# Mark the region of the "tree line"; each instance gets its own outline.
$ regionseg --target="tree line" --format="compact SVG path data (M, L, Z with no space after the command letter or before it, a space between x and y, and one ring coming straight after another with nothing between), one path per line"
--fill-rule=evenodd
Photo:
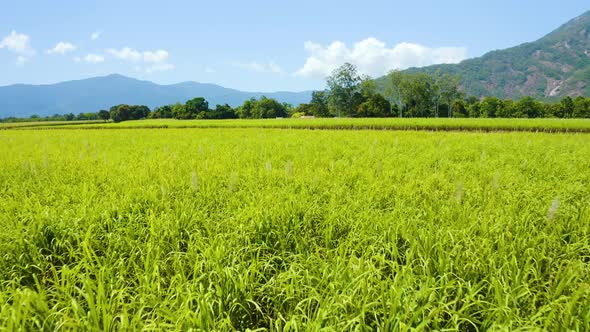
M209 104L204 98L199 97L189 100L185 104L179 103L157 107L148 116L148 118L164 118L187 119L260 119L267 118L288 117L292 115L293 106L287 103L281 103L274 99L263 96L258 99L254 98L245 101L241 106L234 108L227 104L219 105L214 108L209 108Z
M93 113L82 113L75 115L71 113L63 115L55 114L50 116L42 117L35 115L28 118L21 118L11 117L0 120L2 122L45 121L79 121L98 120L118 122L131 120L168 118L179 119L256 119L290 117L293 115L293 105L286 103L281 103L274 99L263 96L259 98L252 98L244 102L241 106L234 108L227 104L218 105L210 109L208 101L201 97L194 98L189 100L184 103L178 103L157 107L152 110L148 107L144 105L132 105L122 104L113 106L108 110L103 110Z
M590 118L590 99L580 96L573 98L568 96L556 102L543 102L528 96L519 100L500 99L496 97L479 98L466 95L460 91L459 77L437 72L432 75L424 73L406 73L399 71L391 71L383 78L375 80L368 76L359 74L354 65L347 63L333 71L326 81L327 89L313 92L309 103L303 103L296 107L264 96L247 100L241 106L234 108L227 104L218 105L211 109L207 100L201 96L184 102L161 106L151 110L147 106L122 104L94 113L55 115L42 118L35 115L27 119L13 118L2 119L1 122L98 120L119 122L128 120L168 118L181 119L256 119L311 116L318 117L433 117L508 118L539 118L544 117L567 118Z
M573 98L568 96L556 102L541 102L529 96L518 100L500 99L496 97L481 98L466 95L460 91L459 77L438 72L433 75L422 73L406 73L399 71L391 71L382 79L374 80L367 76L359 75L355 66L347 63L337 69L328 77L326 90L313 92L311 101L296 108L293 113L324 117L417 117L526 118L555 117L560 118L590 118L590 99L580 96Z

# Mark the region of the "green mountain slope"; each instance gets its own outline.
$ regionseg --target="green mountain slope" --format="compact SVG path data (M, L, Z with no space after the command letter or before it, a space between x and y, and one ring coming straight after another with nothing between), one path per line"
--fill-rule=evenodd
M554 98L566 96L590 95L590 11L565 24L556 30L535 42L527 43L508 49L489 52L482 57L466 60L458 64L429 66L429 67L408 69L407 72L421 72L434 73L439 70L443 73L447 72L461 77L461 87L468 95L481 96L495 96L503 98L520 98L526 96L533 96L539 98Z

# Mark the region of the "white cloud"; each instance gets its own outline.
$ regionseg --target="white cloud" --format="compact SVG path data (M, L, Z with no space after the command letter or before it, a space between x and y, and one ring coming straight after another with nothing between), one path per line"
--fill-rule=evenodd
M235 62L231 65L244 69L255 72L265 73L282 74L285 72L280 66L273 62L263 63L253 62L243 63L239 62Z
M76 50L76 46L68 42L58 42L55 47L46 51L47 54L59 54L63 55L69 52Z
M107 52L117 58L125 61L129 61L136 62L141 60L142 58L142 54L138 51L135 50L128 47L125 47L120 50L112 49L108 49Z
M418 67L443 63L457 63L467 58L467 49L462 47L444 47L432 48L413 43L400 43L390 48L383 42L375 38L368 38L355 44L350 48L340 41L336 41L327 46L309 41L303 44L309 55L303 67L294 74L299 76L323 78L330 75L332 71L347 61L356 66L360 73L376 76L382 75L393 69L405 69L411 67Z
M145 66L137 65L134 66L134 70L139 71L144 71L149 74L155 72L172 70L176 67L172 64L168 63L169 54L166 50L144 51L139 51L129 47L125 47L119 50L115 49L108 49L107 52L116 58L121 60L138 64L142 64Z
M17 54L24 56L32 56L35 52L30 43L30 37L27 35L18 33L13 30L10 35L4 37L0 43L0 48L5 48Z
M9 35L3 38L0 42L0 49L6 49L18 55L17 58L16 64L20 66L24 65L35 53L35 50L32 48L29 35L24 34L20 34L13 30Z
M96 40L101 37L102 32L103 31L96 31L91 34L91 40Z
M165 62L168 58L169 55L167 51L163 50L159 50L155 51L149 51L143 52L143 58L144 62L149 63L161 63Z
M88 63L95 64L104 62L105 59L104 56L97 54L88 54L87 56L82 59L76 58L79 59L78 62L81 60L82 60Z

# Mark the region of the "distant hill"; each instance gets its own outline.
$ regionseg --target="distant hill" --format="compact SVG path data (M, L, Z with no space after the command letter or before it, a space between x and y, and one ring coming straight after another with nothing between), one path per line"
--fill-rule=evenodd
M101 109L107 109L111 106L122 103L147 105L151 108L177 102L183 102L195 97L205 97L212 108L217 104L227 103L235 107L242 104L246 100L251 98L265 96L295 105L309 101L311 97L311 91L299 92L274 92L270 93L252 92L247 92L226 88L213 84L208 84L193 82L187 82L170 85L159 85L152 82L138 80L120 75L115 74L107 76L71 81L47 85L28 85L20 84L0 87L0 118L12 116L25 117L35 114L42 116L58 114L89 112L95 112Z
M469 95L480 96L493 96L516 99L526 96L533 96L539 98L544 98L585 95L590 97L590 11L565 24L537 41L523 44L512 48L490 52L481 57L467 60L457 64L436 65L427 67L407 69L408 72L420 72L435 73L438 69L443 73L448 73L461 76L461 88Z

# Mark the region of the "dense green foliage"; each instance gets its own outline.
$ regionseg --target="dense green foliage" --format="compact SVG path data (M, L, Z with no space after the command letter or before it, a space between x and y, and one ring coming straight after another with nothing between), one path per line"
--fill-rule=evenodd
M282 104L275 100L270 98L263 97L259 100L253 98L249 100L245 101L245 103L237 109L236 108L235 112L238 118L245 119L259 119L283 117L287 117L289 113L287 113L291 106L289 105Z
M0 325L7 330L190 330L242 330L260 328L278 330L464 330L590 330L590 202L590 136L577 134L501 133L491 134L366 131L298 131L259 129L181 129L164 131L140 130L0 131L0 172Z
M590 118L590 99L579 96L574 99L568 96L557 102L541 102L529 96L516 101L489 97L481 99L471 96L466 97L460 91L459 78L438 71L433 74L392 71L378 82L358 75L354 66L346 63L335 71L327 80L328 90L319 92L315 92L310 103L301 105L293 111L298 114L312 115L318 117L334 116L357 117L443 117L530 118L555 117L564 118Z
M119 122L123 121L143 119L148 117L150 110L147 106L139 105L130 105L122 104L115 106L111 107L109 113L109 117L115 122Z
M252 98L244 102L243 105L235 109L228 104L220 105L216 105L215 109L210 109L208 103L204 98L200 97L190 100L183 104L168 105L156 108L149 116L149 118L201 119L233 119L237 118L248 119L258 119L269 118L286 117L290 115L289 113L291 106L287 104L282 104L274 99L262 96L260 99Z
M311 101L307 104L301 104L292 110L292 114L320 117L390 117L396 115L398 112L396 105L392 106L390 102L381 94L377 91L378 87L374 80L367 76L362 76L358 74L355 66L349 63L346 63L338 68L328 77L326 81L328 89L324 91L317 91L313 92Z

